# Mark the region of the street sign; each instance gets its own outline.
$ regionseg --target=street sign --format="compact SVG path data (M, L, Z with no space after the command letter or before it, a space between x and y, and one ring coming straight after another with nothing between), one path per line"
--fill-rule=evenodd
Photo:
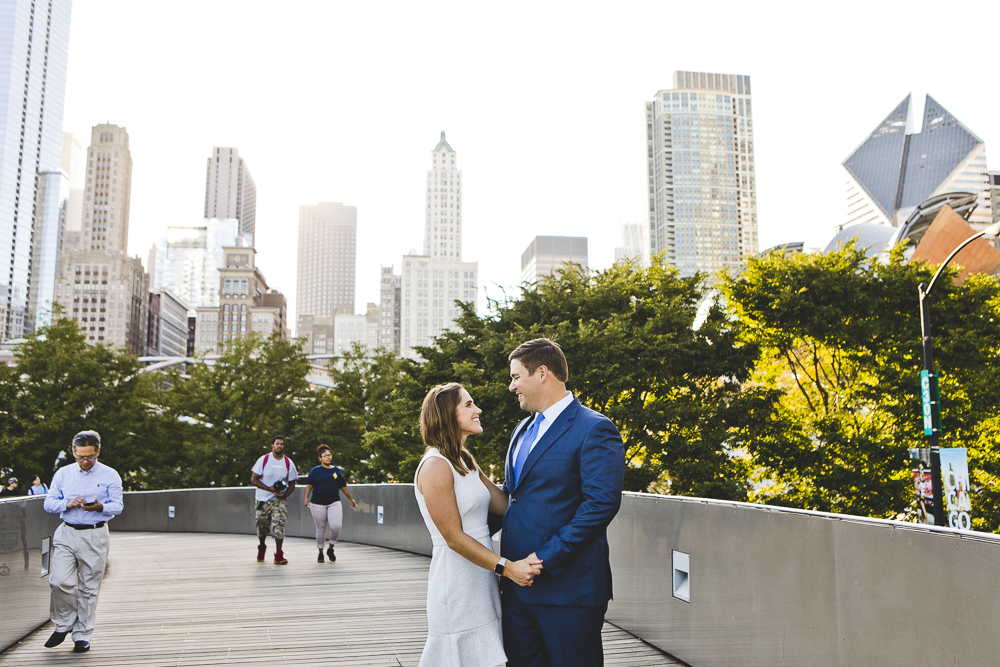
M923 370L920 375L924 436L930 436L941 433L940 403L937 372Z

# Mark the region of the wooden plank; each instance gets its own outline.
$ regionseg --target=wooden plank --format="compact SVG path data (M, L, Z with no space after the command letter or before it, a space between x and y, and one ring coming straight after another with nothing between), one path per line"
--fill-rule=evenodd
M0 665L12 667L88 663L105 667L149 665L185 667L235 665L318 664L351 667L416 667L426 638L426 581L429 562L427 557L358 544L340 543L336 563L316 563L315 541L290 537L284 542L289 565L274 566L271 542L266 563L256 563L256 539L249 536L207 534L113 533L108 572L101 592L92 651L83 655L73 654L70 638L57 649L44 649L43 643L53 629L49 623L0 654ZM682 665L609 623L604 630L606 666Z

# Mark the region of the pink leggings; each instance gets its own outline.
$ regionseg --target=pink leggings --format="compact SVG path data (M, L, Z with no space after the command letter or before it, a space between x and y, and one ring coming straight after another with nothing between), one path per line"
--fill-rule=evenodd
M343 514L342 503L338 501L328 505L318 505L311 502L309 506L316 526L316 539L318 548L322 550L327 538L327 533L329 529L329 542L335 545L341 531Z

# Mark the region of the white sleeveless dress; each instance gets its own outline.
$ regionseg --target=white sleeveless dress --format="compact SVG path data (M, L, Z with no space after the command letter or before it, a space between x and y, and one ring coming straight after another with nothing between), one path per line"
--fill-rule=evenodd
M503 648L499 583L495 574L476 565L450 549L428 513L425 500L415 484L414 489L419 508L432 538L433 549L428 581L427 610L429 634L420 662L420 667L496 667L507 662ZM461 477L450 463L454 479L454 489L464 532L492 550L487 521L490 493L475 471ZM431 447L421 461L418 470L428 458L435 457L448 461L437 449Z

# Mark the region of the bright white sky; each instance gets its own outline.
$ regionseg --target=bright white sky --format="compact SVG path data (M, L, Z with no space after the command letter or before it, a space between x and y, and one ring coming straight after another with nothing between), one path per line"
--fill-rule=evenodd
M73 10L64 126L87 148L91 125L108 121L127 128L134 162L129 251L144 258L169 224L193 225L203 216L206 160L213 146L238 146L257 184L257 259L270 285L285 292L294 311L298 205L330 200L358 207L357 312L379 297L379 268L422 246L425 173L442 129L456 152L464 178L464 260L479 262L482 284L491 298L519 283L520 255L534 235L588 236L591 267L610 266L622 223L643 220L645 205L643 102L671 85L675 69L752 76L760 248L796 240L823 247L844 215L844 160L909 92L929 93L995 150L1000 150L992 39L1000 18L1000 3L994 1L789 3L735 2L504 3L310 2L75 0Z

